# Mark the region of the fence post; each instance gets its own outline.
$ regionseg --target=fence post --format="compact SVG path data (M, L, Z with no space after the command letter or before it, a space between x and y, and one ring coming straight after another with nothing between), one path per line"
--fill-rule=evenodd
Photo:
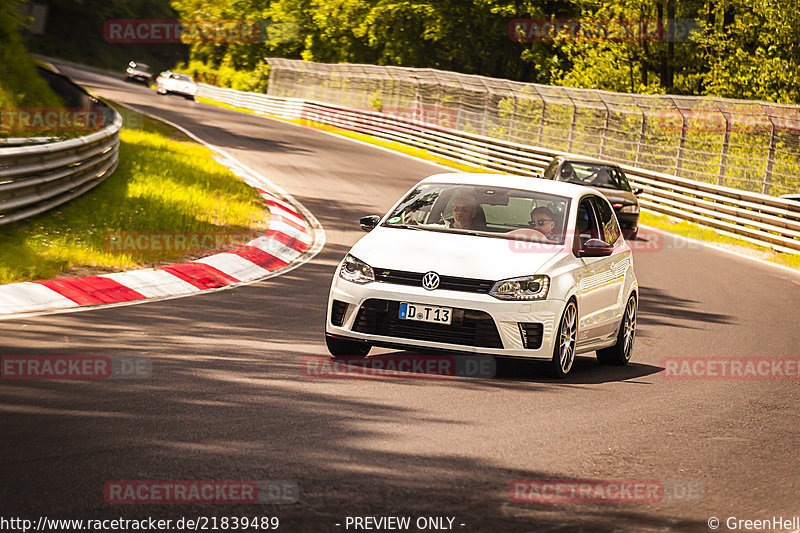
M537 133L537 137L536 142L537 145L544 146L542 142L543 132L545 120L546 108L546 101L544 97L539 90L537 86L534 83L533 87L542 102L542 108L539 126Z
M763 194L770 194L771 185L771 181L774 159L776 143L776 125L771 114L764 109L763 103L761 106L770 121L771 127L771 131L769 149L767 159L762 191Z
M716 101L713 102L725 119L725 131L723 140L723 144L721 148L719 172L717 179L717 184L722 185L726 174L727 158L731 127L729 113L722 111Z
M511 96L513 99L513 103L511 121L509 126L508 139L506 140L514 141L516 137L515 138L516 119L517 115L518 101L517 94L512 85L509 82L509 89Z
M677 177L682 167L683 150L684 151L687 126L686 118L681 108L675 102L674 98L670 98L670 99L675 107L679 112L681 116L681 129L675 167L674 173Z
M641 127L640 132L639 139L637 145L635 162L637 166L640 159L644 138L646 127L646 116L643 110L637 101L636 103L637 107L641 113L642 117Z
M480 132L482 135L489 136L488 131L487 124L489 120L489 106L491 99L491 90L486 84L482 76L478 78L483 86L484 102Z
M573 149L573 145L575 132L577 112L577 107L572 97L569 93L565 91L565 93L570 100L573 107L573 110L571 122L568 139L568 147L567 152L572 153Z
M604 98L603 97L602 93L598 92L597 93L606 110L604 125L601 137L599 152L599 157L602 158L604 157L605 146L607 138L607 134L610 120L610 110Z

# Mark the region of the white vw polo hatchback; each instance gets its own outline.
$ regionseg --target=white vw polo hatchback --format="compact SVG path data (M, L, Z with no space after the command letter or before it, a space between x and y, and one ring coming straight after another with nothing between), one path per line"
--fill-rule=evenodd
M372 346L431 351L451 351L549 360L555 377L568 375L576 354L596 351L600 363L623 365L630 360L635 336L638 290L630 248L623 238L612 207L602 193L584 186L527 177L493 174L450 173L431 176L418 183L382 218L376 215L361 218L361 227L369 233L356 243L338 266L331 287L326 318L326 342L332 356L366 355Z

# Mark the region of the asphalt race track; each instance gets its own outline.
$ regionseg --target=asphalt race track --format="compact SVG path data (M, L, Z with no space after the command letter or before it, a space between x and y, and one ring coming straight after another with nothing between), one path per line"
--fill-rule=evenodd
M417 179L441 171L441 167L288 123L191 102L97 74L64 68L64 73L102 95L173 121L226 151L288 191L321 221L328 243L315 259L284 275L247 286L180 299L0 322L0 355L75 355L138 356L152 359L152 378L142 380L0 381L1 434L0 501L3 516L73 518L239 516L278 516L281 531L344 531L347 516L454 516L453 529L463 531L708 531L709 517L755 519L800 516L799 389L797 379L665 379L662 362L666 358L795 357L800 345L800 275L669 237L636 254L635 265L641 288L639 327L633 363L623 368L600 367L592 354L577 358L572 374L564 381L549 379L541 366L500 360L493 379L314 379L302 375L303 357L327 355L323 335L327 292L335 266L360 235L359 216L384 213ZM130 505L105 503L102 487L110 480L291 480L299 485L299 503L286 505ZM652 480L703 488L701 493L682 501L542 503L511 502L508 487L513 480L549 479Z

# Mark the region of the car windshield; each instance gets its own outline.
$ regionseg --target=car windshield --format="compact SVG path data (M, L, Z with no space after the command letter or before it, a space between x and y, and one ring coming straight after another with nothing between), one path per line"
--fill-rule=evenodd
M528 240L553 244L563 244L570 203L569 198L527 190L479 185L425 183L416 187L387 218L383 226L410 229L457 233L515 240Z
M183 74L173 73L172 76L173 79L177 79L181 81L188 82L193 82L192 78L188 76Z
M145 64L141 63L131 63L130 66L136 69L144 71L148 71L149 70L149 66Z
M616 167L602 164L582 163L567 161L562 166L557 180L561 181L594 187L617 189L623 191L631 191L631 188L624 174Z

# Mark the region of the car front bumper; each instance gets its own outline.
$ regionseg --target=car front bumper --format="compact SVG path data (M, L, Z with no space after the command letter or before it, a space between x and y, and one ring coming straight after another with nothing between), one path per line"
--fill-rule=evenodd
M357 284L341 279L337 271L330 293L326 318L326 333L337 337L363 341L373 345L421 350L425 349L548 360L552 358L555 333L565 306L565 301L551 298L541 301L504 301L485 294L445 290L429 291L421 287L410 286L380 282ZM447 326L399 319L396 312L400 302L453 308L453 324ZM531 331L538 332L541 324L541 343L532 342L533 347L525 348L520 323L533 325ZM334 301L346 303L341 326L332 323ZM337 319L341 314L342 304L337 304ZM531 339L538 340L538 335L533 335ZM496 337L492 328L496 328Z

